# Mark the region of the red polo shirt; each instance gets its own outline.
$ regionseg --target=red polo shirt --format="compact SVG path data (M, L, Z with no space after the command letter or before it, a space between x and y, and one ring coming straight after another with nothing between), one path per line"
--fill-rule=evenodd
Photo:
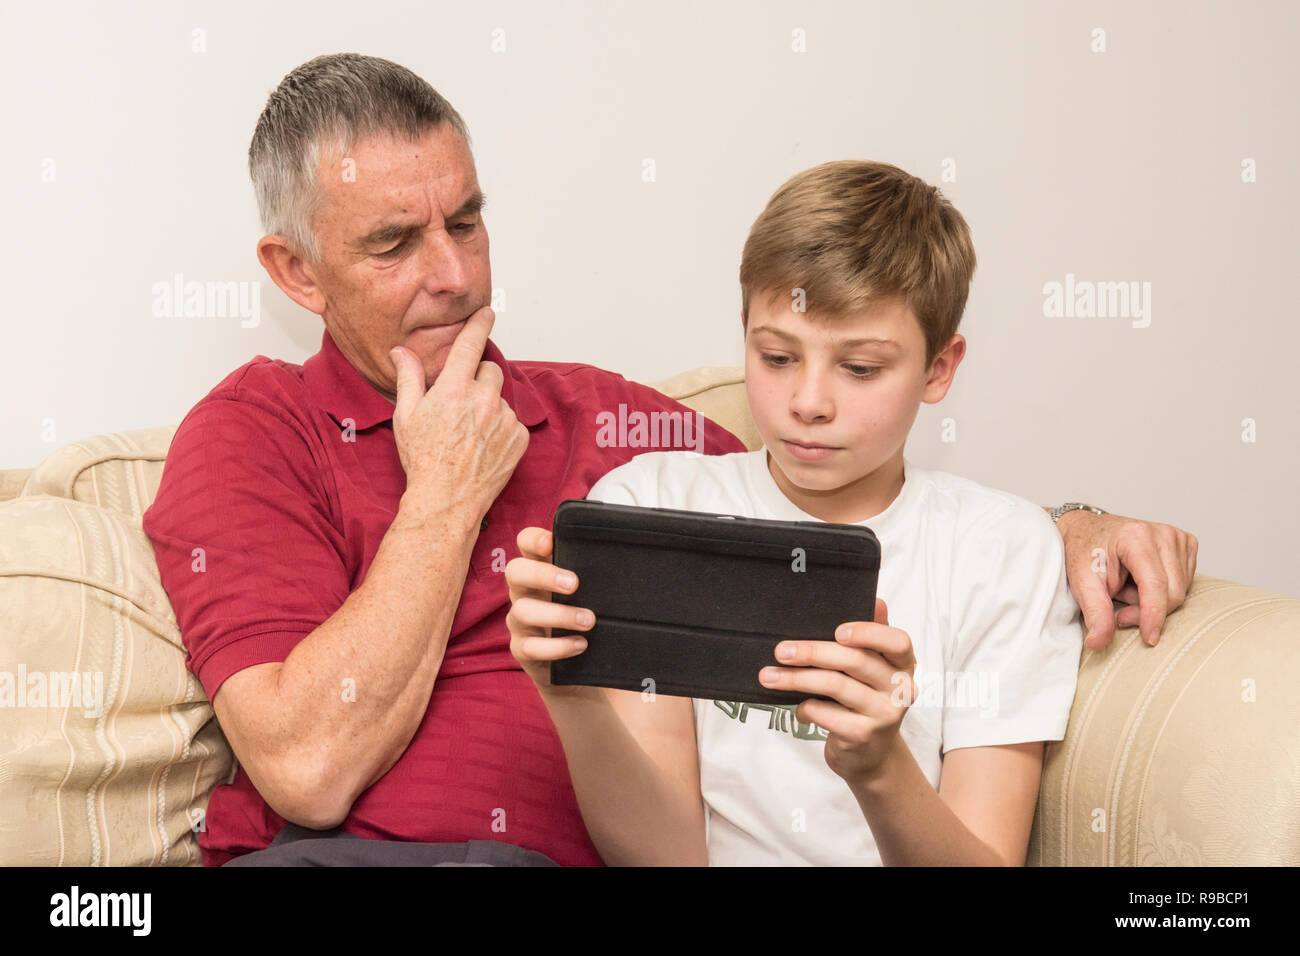
M300 366L259 356L221 381L183 420L170 447L158 495L143 520L189 656L187 662L211 699L228 676L248 666L285 660L294 646L335 612L362 580L397 510L406 483L392 432L393 405L363 379L325 332L321 350ZM509 653L508 590L495 559L518 554L514 538L524 526L550 527L559 501L582 497L605 472L654 447L606 447L619 428L598 426L641 412L693 412L649 388L588 365L508 361L490 340L483 356L505 371L502 395L531 435L527 451L489 512L472 555L444 660L423 721L400 760L355 802L341 829L367 838L427 842L500 839L545 854L563 865L601 863L581 820L559 739L537 692ZM262 800L241 766L233 782L214 790L199 841L207 866L266 847L285 822ZM712 455L745 450L742 442L712 422L704 423L703 451ZM381 627L372 636L374 654L384 653Z

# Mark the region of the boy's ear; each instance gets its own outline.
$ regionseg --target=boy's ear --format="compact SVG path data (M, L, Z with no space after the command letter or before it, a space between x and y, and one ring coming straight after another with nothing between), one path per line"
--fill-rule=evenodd
M927 373L926 387L921 400L926 403L937 403L945 396L954 379L957 368L964 357L966 349L966 341L963 335L956 334L943 349L936 354Z

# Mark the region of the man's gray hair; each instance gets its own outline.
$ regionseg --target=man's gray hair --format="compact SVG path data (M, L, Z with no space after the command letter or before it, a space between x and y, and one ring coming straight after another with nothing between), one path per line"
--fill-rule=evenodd
M383 58L347 53L318 56L287 74L270 96L258 120L249 150L249 166L264 232L284 236L297 254L314 263L320 260L321 251L312 224L324 196L316 177L321 158L344 158L357 143L372 136L383 135L414 141L445 121L470 144L468 130L458 112L431 85L406 68Z

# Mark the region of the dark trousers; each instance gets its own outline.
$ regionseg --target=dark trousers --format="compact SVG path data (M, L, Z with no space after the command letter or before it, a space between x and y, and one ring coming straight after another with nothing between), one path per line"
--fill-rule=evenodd
M420 843L367 839L335 829L322 831L287 823L267 848L237 857L226 863L225 867L240 866L292 867L297 866L387 866L410 867L438 866L558 866L543 854L503 842L475 840L464 843Z

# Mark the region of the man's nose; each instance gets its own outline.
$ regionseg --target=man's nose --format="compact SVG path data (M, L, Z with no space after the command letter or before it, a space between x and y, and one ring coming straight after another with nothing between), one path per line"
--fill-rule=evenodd
M805 422L828 421L833 418L834 407L829 376L821 371L806 366L799 371L790 403L791 412Z
M464 245L456 242L446 230L438 230L422 245L422 265L427 290L433 297L443 293L458 297L465 295L470 290L470 264L468 260L468 251Z

